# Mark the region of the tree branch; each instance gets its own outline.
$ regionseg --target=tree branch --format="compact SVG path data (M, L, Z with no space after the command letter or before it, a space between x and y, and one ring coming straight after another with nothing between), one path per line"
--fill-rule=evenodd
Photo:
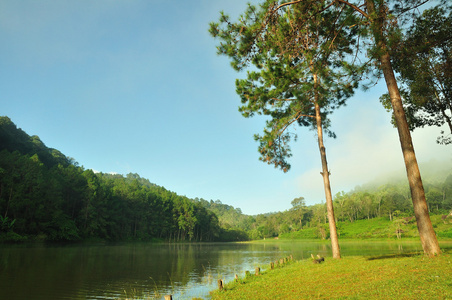
M288 101L293 101L296 99L287 99L273 98L269 98L276 101L285 101L290 102Z
M337 2L342 3L352 8L356 11L363 15L364 17L369 18L369 15L357 6L347 1L343 0L334 0L323 9L318 12L319 13L323 12L324 11ZM285 6L299 3L303 1L304 0L297 0L299 1L295 1L284 3L276 7L275 11L276 11Z
M275 11L276 11L285 6L295 4L296 4L304 1L302 0L297 0L299 1L294 1L286 3L284 3L280 5L277 7L276 7Z
M284 3L275 8L273 12L275 12L281 8L285 6L286 6L299 3L304 1L306 0L299 0L295 1ZM317 12L317 13L321 13L326 10L331 6L335 4L334 3L338 0L335 0L329 4L323 9Z
M336 1L344 4L350 7L361 14L366 18L368 19L369 17L369 15L365 12L362 10L357 6L348 2L349 1L341 0L336 0L332 2L334 3Z
M430 1L431 0L426 0L422 2L421 2L416 5L412 7L406 8L400 11L399 15L401 15L410 10L416 9Z
M291 125L295 122L302 117L308 117L315 118L315 116L311 115L307 115L303 114L299 111L297 111L294 116L296 116L289 122L280 130L279 131L278 136L279 136Z

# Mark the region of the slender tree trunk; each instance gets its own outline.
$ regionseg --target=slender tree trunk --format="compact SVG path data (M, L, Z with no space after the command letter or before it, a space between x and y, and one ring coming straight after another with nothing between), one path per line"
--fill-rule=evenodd
M85 232L87 227L88 213L90 202L90 197L88 197L88 199L85 210L85 214L84 227Z
M6 218L8 214L9 206L12 198L13 186L12 184L10 191L10 195L9 195L6 209L4 217Z
M383 36L383 31L384 7L380 7L378 14L379 18L373 20L373 34L377 43L377 46L381 52L379 59L390 97L404 159L408 178L415 215L422 245L425 254L432 256L441 253L437 239L429 216L427 203L426 203L424 190L418 165L415 154L411 136L402 103L394 72L391 65L390 58ZM366 1L368 12L372 15L376 12L373 0Z
M318 141L321 158L322 166L322 170L321 174L323 178L326 199L328 220L329 222L330 235L332 247L333 258L339 259L341 258L336 226L330 183L326 155L326 151L323 142L323 136L321 118L320 111L320 107L318 103L318 99L316 99L315 104L316 119L317 123ZM314 75L314 80L317 84L317 77L318 76ZM316 98L318 97L316 94Z

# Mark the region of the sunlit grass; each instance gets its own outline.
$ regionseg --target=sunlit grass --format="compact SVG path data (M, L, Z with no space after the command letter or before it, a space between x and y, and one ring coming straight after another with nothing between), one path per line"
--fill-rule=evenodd
M418 254L406 255L401 256L367 257L346 257L339 260L327 259L323 264L313 264L311 260L298 261L283 268L278 268L264 272L259 276L252 276L242 279L238 283L234 282L227 284L222 292L217 291L211 292L212 299L452 299L452 259L450 254L444 254L438 257L430 258Z
M392 220L386 217L358 220L352 222L348 221L340 221L336 223L339 237L341 239L383 239L397 239L397 228L402 230L400 237L402 240L408 238L419 238L419 234L414 217L397 216ZM431 221L435 232L439 238L452 238L452 222L450 219L444 220L442 215L430 215ZM303 230L290 232L280 235L280 240L296 240L300 239L305 240L314 239L319 240L317 229L315 228L304 228Z

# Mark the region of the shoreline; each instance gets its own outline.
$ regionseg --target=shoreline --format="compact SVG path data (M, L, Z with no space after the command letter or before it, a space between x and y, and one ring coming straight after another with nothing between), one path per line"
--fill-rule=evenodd
M225 284L222 291L216 290L211 292L211 299L362 299L452 299L452 276L452 259L451 255L452 249L448 248L442 255L429 258L417 252L391 255L369 256L346 256L339 260L328 257L320 264L314 264L311 259L306 259L292 262L272 270L268 267L257 276L253 275L234 281Z

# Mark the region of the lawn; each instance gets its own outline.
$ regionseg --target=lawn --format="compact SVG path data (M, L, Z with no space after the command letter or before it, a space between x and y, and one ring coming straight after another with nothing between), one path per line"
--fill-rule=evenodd
M241 278L238 282L232 282L226 285L223 291L214 291L211 295L212 299L452 299L452 258L449 252L436 257L430 258L418 253L411 254L368 257L346 257L339 260L327 258L325 262L320 264L314 264L311 259L292 262L270 271L270 267L258 276L253 275L245 279Z

